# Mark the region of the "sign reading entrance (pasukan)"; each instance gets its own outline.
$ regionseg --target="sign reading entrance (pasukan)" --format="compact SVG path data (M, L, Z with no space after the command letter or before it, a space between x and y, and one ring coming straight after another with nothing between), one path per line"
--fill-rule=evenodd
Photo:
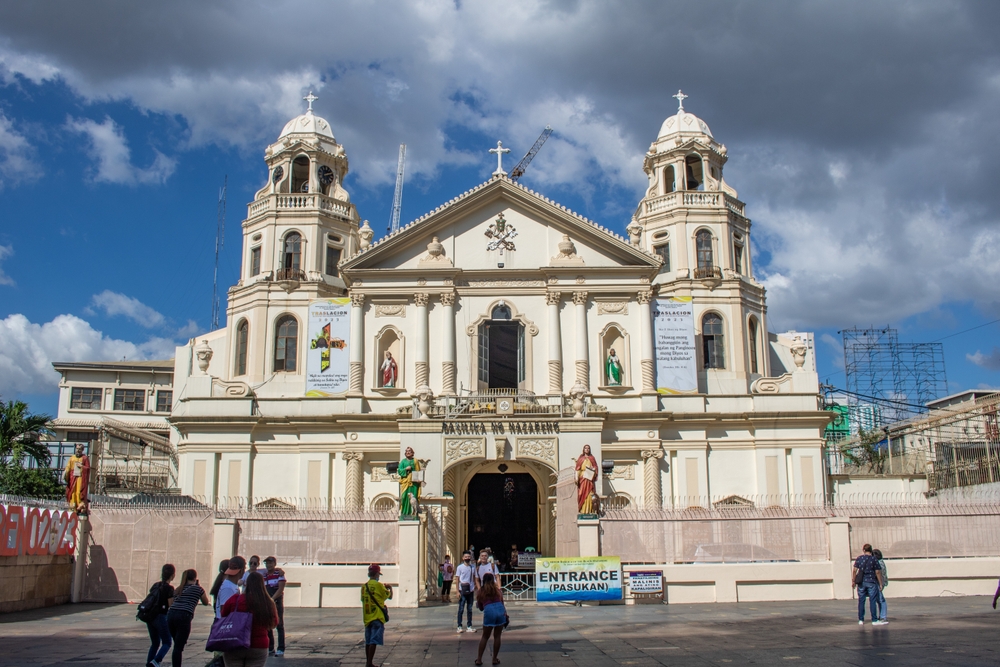
M622 585L621 562L619 557L578 557L574 558L537 558L535 567L536 577L536 601L567 601L618 600L622 599Z

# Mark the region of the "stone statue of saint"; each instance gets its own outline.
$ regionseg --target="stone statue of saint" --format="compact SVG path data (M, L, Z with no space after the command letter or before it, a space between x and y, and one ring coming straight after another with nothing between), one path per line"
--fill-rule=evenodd
M63 476L67 484L66 498L71 508L79 515L87 515L89 511L89 480L91 468L91 464L82 444L77 444L74 455L69 458Z
M597 476L598 472L596 459L591 453L590 445L584 445L581 455L577 459L575 467L576 471L578 492L577 491L578 510L579 514L594 514L597 510L594 501Z
M419 493L421 482L414 482L412 473L421 471L420 463L414 457L414 451L411 447L407 447L404 453L404 458L400 461L397 472L400 486L400 516L413 516L417 514L419 507Z
M382 377L382 387L392 388L396 387L398 376L398 367L390 351L386 350L384 354L384 360L380 368Z
M623 377L623 368L614 348L610 348L606 363L606 377L608 386L621 386Z

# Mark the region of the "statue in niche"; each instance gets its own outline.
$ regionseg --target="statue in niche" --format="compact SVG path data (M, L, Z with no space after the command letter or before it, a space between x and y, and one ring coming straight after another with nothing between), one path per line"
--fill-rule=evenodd
M575 464L578 492L577 491L578 510L579 514L591 514L596 513L597 507L594 500L596 496L597 463L595 458L591 453L590 445L584 445L582 452Z
M413 516L417 514L419 507L419 495L420 487L423 482L422 464L414 458L414 451L411 447L407 447L404 453L404 458L400 461L397 471L400 487L400 516Z
M395 388L398 377L398 367L390 351L386 350L384 354L384 360L380 368L382 379L382 387L391 388Z
M608 386L621 386L623 379L623 368L614 348L610 348L608 356L606 360L606 380Z

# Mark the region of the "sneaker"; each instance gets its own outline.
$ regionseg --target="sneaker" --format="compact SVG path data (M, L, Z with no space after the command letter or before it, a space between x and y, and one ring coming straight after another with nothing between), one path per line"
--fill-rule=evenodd
M456 632L460 634L464 631L463 630L461 626L459 625L457 628Z
M864 625L864 621L859 619L858 624L863 626Z
M279 649L275 651L275 656L282 656L284 655L284 651L283 649Z
M880 619L872 622L873 625L887 625L888 621L886 620Z
M466 632L469 633L475 633L476 631L476 629L472 626L471 625L467 627Z

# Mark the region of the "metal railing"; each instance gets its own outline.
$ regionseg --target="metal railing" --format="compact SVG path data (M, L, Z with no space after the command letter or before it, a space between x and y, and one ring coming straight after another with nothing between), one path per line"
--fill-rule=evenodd
M536 600L536 587L535 572L520 572L500 573L500 586L505 601L532 601Z

